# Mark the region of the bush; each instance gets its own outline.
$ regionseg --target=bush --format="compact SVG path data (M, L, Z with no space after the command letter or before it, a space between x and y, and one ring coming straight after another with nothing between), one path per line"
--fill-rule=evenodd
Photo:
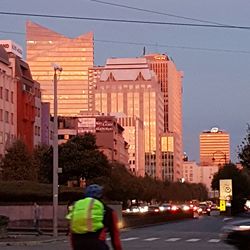
M5 181L0 181L0 188L1 186L0 192L1 202L9 202L13 203L28 202L53 202L53 188L52 184L43 184L35 182L25 181L13 181L9 182ZM80 199L83 195L83 188L60 186L58 190L59 196L59 201L63 202L72 201Z
M0 216L0 227L5 226L6 227L8 225L9 219L7 216L1 215Z

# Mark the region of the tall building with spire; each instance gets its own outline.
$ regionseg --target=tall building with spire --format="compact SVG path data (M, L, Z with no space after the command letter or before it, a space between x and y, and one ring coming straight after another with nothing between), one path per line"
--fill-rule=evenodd
M94 59L93 32L84 34L72 39L64 36L30 21L28 21L26 25L26 36L27 58L32 74L34 80L39 82L41 86L42 96L42 101L51 103L50 104L51 113L53 113L53 79L54 69L53 64L59 64L63 69L59 77L58 86L58 115L63 116L73 116L77 115L82 111L88 111L93 108L91 106L92 91L89 87L88 82L88 68L93 67Z
M223 131L216 127L215 127L208 131L203 131L200 135L200 165L212 165L221 166L230 161L230 136L228 132Z
M183 151L182 118L182 84L183 72L178 70L175 64L171 58L164 54L147 54L143 56L146 58L149 65L150 69L154 71L157 77L161 90L163 94L164 104L164 132L166 137L171 138L173 141L174 146L173 150L171 154L167 153L168 157L172 157L173 153L173 160L174 180L178 180L181 176L181 170L183 158ZM172 135L169 137L169 132Z

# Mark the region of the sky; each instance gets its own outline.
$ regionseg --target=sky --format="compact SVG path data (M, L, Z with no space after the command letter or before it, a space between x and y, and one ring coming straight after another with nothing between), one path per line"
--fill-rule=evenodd
M165 24L164 25L97 21L68 19L48 18L8 15L0 14L0 39L12 40L19 44L25 49L25 22L30 20L64 35L70 37L75 37L90 31L94 32L95 44L95 65L104 65L107 58L114 57L137 57L142 55L143 47L146 46L146 53L163 53L172 58L178 69L184 72L183 85L183 138L184 150L191 160L199 161L199 135L202 131L217 127L228 132L231 138L231 158L232 162L237 162L237 146L240 145L246 133L247 125L250 121L250 29L237 29L185 26ZM1 6L0 12L9 12L52 15L57 16L75 16L80 17L137 20L155 22L196 24L209 25L213 23L228 25L250 27L250 1L246 0L163 0L100 0L95 1L91 0L43 0L39 1L29 0L0 0ZM128 6L124 7L113 6L114 4ZM192 20L194 19L202 20L204 22Z

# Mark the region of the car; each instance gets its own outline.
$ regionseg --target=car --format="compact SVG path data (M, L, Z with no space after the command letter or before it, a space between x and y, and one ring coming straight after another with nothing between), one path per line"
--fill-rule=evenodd
M159 206L160 211L170 211L172 206L173 205L166 203L164 203Z
M156 213L160 212L160 210L159 206L155 205L149 205L148 208L148 212L152 212Z
M221 236L222 240L228 244L229 244L233 245L239 249L244 250L250 249L250 218L246 218L242 219L243 218L239 219L233 220L227 223L221 230Z
M200 203L198 207L200 208L202 214L205 214L210 215L210 211L211 211L210 207L205 203Z

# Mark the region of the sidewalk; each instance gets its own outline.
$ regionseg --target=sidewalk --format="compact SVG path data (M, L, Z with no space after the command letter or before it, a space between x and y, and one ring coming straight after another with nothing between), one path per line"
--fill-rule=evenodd
M22 246L32 245L36 245L44 243L48 243L56 241L61 241L68 240L68 236L64 235L66 234L61 234L56 238L55 238L50 234L46 234L38 235L34 234L36 233L30 234L20 232L18 233L9 233L7 237L3 238L0 238L0 247L3 246L19 246L24 245Z

